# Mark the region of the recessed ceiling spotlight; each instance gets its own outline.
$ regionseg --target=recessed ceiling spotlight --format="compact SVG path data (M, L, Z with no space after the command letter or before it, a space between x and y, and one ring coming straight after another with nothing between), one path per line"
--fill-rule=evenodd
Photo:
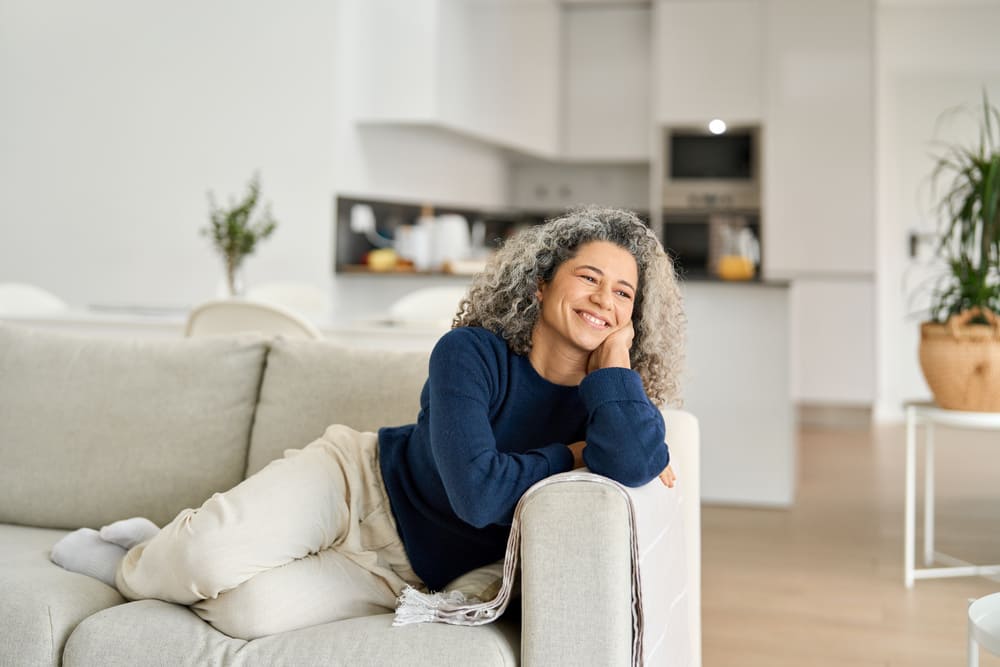
M708 125L708 128L711 133L717 135L723 134L727 128L726 123L722 120L717 118L710 121Z

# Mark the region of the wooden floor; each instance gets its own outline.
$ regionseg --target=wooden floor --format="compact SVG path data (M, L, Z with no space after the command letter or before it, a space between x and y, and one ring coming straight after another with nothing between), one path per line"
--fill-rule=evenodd
M967 600L1000 590L1000 583L982 578L918 580L910 591L903 585L903 473L904 435L902 425L864 430L804 430L799 436L799 480L796 504L790 511L703 507L703 664L707 667L807 667L944 667L966 665ZM947 430L939 427L937 433L937 550L980 564L1000 564L1000 434ZM982 651L981 667L1000 666L1000 660ZM918 537L922 535L922 513L918 510ZM922 549L917 549L918 566L922 564Z

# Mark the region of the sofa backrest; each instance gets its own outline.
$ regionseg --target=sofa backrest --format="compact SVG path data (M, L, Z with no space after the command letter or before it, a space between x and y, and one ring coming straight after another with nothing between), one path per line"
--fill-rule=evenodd
M284 339L272 340L268 356L252 433L246 475L252 474L283 454L284 450L301 448L319 437L330 424L340 423L360 431L374 431L383 426L394 426L415 422L419 411L419 395L427 377L429 352L411 352L350 348L332 342Z
M200 505L211 493L228 489L240 481L244 473L252 420L267 348L265 339L257 336L170 340L95 339L38 331L0 324L0 522L58 528L97 527L123 517L145 515L162 526L184 508Z

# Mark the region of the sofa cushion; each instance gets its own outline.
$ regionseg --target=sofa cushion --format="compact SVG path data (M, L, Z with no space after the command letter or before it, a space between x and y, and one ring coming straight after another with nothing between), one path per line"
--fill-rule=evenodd
M374 431L383 426L401 425L415 422L419 411L419 395L427 376L428 353L349 348L332 342L278 339L273 341L268 357L252 434L247 474L252 474L290 448L301 448L319 437L330 424L341 423L360 431Z
M267 346L263 337L246 337L164 340L93 339L0 325L0 522L58 528L95 527L129 516L143 515L162 525L186 507L199 505L214 492L230 488L243 477L250 428Z
M0 524L0 635L0 664L19 665L58 665L67 638L80 621L97 611L124 602L118 592L95 579L66 571L49 561L49 551L52 545L66 533L62 531Z
M392 627L392 613L330 623L247 641L231 638L217 631L186 608L154 600L144 600L104 610L86 619L72 635L65 648L63 664L67 667L102 665L108 667L155 663L176 666L231 665L282 665L338 667L377 666L439 667L446 665L485 667L517 665L519 660L518 627L516 622L504 621L477 627L464 627L436 624Z

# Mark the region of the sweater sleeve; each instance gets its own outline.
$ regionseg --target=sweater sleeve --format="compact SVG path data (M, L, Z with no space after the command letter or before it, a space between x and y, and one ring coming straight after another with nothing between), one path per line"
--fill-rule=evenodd
M669 451L664 441L665 429L662 415L645 394L640 376L633 370L622 368L606 368L589 373L580 384L580 393L589 413L585 448L583 454L584 461L590 470L630 487L642 486L660 474L669 462Z
M429 417L431 448L451 506L460 519L478 528L493 524L510 525L517 500L536 481L572 469L573 457L567 446L559 443L522 453L505 453L498 451L490 420L490 405L500 390L500 360L488 343L468 332L457 329L442 337L431 354L429 370Z

